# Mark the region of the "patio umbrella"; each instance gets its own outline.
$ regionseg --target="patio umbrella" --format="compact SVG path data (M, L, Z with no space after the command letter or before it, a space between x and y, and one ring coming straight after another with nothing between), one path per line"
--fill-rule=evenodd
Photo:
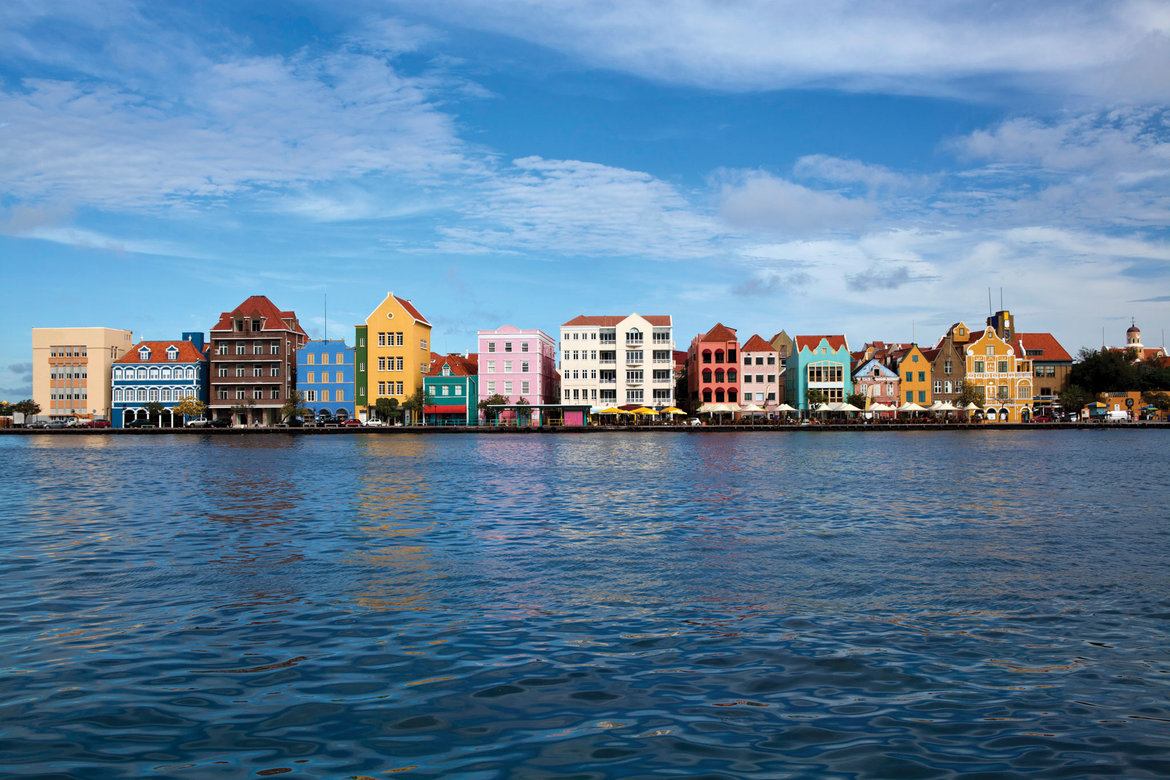
M837 405L836 411L849 412L858 412L862 411L860 408L847 402Z
M898 411L911 412L915 412L926 411L926 408L912 402L906 402L897 408Z
M685 415L686 412L676 407L671 406L660 410L659 414L672 415Z
M594 414L599 415L617 415L626 414L630 413L624 410L613 407L604 409L594 413Z
M640 414L647 415L657 415L658 411L645 407L635 409L631 412L636 415Z

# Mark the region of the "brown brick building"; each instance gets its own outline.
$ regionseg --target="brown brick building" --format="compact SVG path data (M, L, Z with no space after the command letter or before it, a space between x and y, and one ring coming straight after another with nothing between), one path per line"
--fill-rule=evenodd
M230 312L224 312L210 332L210 414L217 418L231 418L233 425L273 425L280 421L280 409L296 388L296 352L308 339L294 312L279 310L266 296L250 297Z

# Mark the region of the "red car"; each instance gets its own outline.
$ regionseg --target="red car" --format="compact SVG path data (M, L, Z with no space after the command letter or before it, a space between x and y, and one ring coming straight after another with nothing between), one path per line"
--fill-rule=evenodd
M108 428L112 426L109 420L88 420L81 423L79 427L88 428Z
M361 422L355 418L351 418L340 424L345 427L361 427Z

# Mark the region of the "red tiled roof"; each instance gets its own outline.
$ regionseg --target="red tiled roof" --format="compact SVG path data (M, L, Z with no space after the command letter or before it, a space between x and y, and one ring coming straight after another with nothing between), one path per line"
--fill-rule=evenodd
M737 341L737 335L735 329L730 328L717 322L714 327L701 337L699 341L708 342L720 342Z
M141 341L123 356L112 362L120 364L191 362L204 361L208 359L205 351L200 350L190 342L181 340L173 341ZM178 351L177 360L169 361L166 356L166 350L172 346L177 347ZM151 350L151 358L146 361L140 360L139 351L144 346Z
M631 315L609 316L593 316L581 315L565 323L564 326L590 326L613 327ZM640 315L650 324L656 326L671 326L671 315Z
M469 361L460 354L452 354L444 356L437 356L432 361L426 376L440 376L444 365L450 366L452 376L472 376L478 373L477 366L473 361Z
M412 303L412 302L394 295L395 300L417 321L425 324L430 325L429 321L422 315Z
M298 323L290 326L286 320L296 320L295 312L279 310L265 295L253 295L231 311L221 313L219 321L210 331L231 331L233 327L233 319L237 317L261 318L264 322L264 330L290 330L307 336Z
M740 352L776 352L777 350L769 343L763 340L758 334L753 334L741 348Z
M1072 361L1071 357L1051 333L1017 333L1012 345L1019 357L1030 357L1034 360L1049 361ZM1040 350L1043 354L1029 356L1027 352Z
M925 349L920 350L928 362L933 362L937 357L941 350L941 348L937 348Z
M826 340L830 349L839 350L847 347L846 339L844 335L815 335L811 336L798 336L794 337L795 350L798 351L804 348L811 350L816 348L820 344L821 340Z

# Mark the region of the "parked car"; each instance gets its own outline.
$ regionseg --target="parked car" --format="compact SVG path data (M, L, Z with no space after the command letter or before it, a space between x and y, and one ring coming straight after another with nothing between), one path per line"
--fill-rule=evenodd
M1040 415L1033 418L1033 422L1040 423L1049 423L1056 422L1055 418L1049 415Z
M80 427L87 428L108 428L112 426L109 420L98 420L88 420L80 424Z
M344 427L361 427L361 423L358 419L350 418L340 424Z
M38 420L26 424L25 428L48 428L48 421Z
M197 428L208 427L211 425L212 421L204 417L200 417L186 421L185 427L192 428Z
M133 420L125 424L124 427L128 429L135 428L156 428L155 424L150 419L139 419L137 420Z
M232 426L232 422L230 418L224 418L222 417L213 419L210 421L207 427L216 428L228 428Z
M365 421L362 425L369 427L384 427L385 423L378 419L374 418L370 418Z
M46 423L43 427L51 429L61 429L73 427L70 423L62 420L53 420Z

